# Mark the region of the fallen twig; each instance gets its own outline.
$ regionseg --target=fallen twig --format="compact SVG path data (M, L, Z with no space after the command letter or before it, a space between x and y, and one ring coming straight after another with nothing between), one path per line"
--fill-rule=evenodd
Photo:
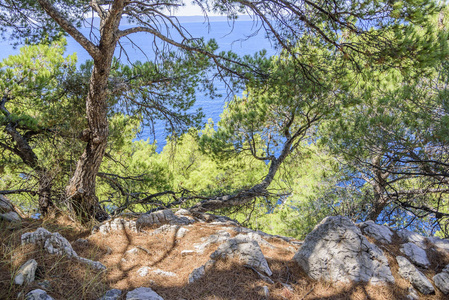
M250 269L254 271L261 279L270 284L274 284L273 280L267 276L264 275L259 272L253 267L249 265L244 265L245 267Z

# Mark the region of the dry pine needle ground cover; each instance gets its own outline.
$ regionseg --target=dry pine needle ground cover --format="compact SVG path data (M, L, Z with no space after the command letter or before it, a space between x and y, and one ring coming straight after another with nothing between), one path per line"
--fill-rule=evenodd
M201 254L196 253L185 255L180 254L184 250L194 250L194 244L201 243L201 238L210 236L220 230L226 230L232 235L236 234L231 228L203 223L194 223L183 238L176 238L176 232L169 232L152 235L153 229L137 233L125 230L115 232L105 235L98 233L90 236L90 231L78 227L64 219L52 220L34 220L26 219L20 224L0 222L0 299L21 299L29 291L40 287L43 281L50 285L45 288L54 299L98 299L109 289L116 288L126 291L139 287L150 287L167 300L194 299L264 299L263 287L267 285L272 299L405 299L410 284L397 274L398 267L394 257L400 254L398 245L380 246L389 260L396 281L396 285L376 286L365 284L332 284L310 280L292 260L296 250L289 244L279 239L268 240L275 248L260 246L273 272L272 278L273 284L267 283L251 270L245 267L237 260L220 261L214 267L207 271L206 276L192 284L188 284L188 275L196 268L202 265L208 260L211 253L217 249L218 244L211 245ZM23 233L35 230L39 227L43 227L52 232L59 232L71 242L74 249L80 256L99 261L107 267L107 271L99 272L68 258L49 254L31 245L21 246L20 238ZM23 287L14 285L14 274L22 264L33 257L38 263L35 282ZM449 257L445 254L429 249L428 254L432 264L428 278L440 271L449 261ZM437 290L435 295L423 296L419 299L448 299ZM139 269L146 266L150 268L148 274L143 277L138 274ZM177 274L172 276L157 274L157 269ZM80 238L88 239L89 243L85 244L76 242Z

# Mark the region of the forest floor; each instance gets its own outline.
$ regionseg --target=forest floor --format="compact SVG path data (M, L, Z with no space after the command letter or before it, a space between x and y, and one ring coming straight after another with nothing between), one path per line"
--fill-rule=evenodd
M372 285L364 283L352 284L333 284L310 279L292 259L298 247L276 238L267 241L275 247L260 246L273 273L270 278L275 283L269 284L237 260L219 261L214 267L207 271L204 277L190 284L187 277L195 269L206 263L211 253L216 250L219 244L213 244L202 253L182 253L183 250L193 250L195 244L221 230L228 230L233 237L237 232L229 230L230 226L211 225L207 223L194 223L183 238L176 238L176 232L165 232L152 235L153 231L135 232L128 230L120 230L107 234L97 233L91 234L90 230L80 227L64 218L59 219L39 220L25 219L20 223L14 224L0 221L0 299L22 299L28 291L38 288L44 289L55 299L99 299L107 290L115 288L126 291L139 287L150 287L166 300L197 299L234 299L238 300L265 299L264 286L268 287L270 299L406 299L410 283L399 276L395 256L400 255L398 245L381 246L389 261L396 283L387 285ZM52 255L33 245L21 245L21 234L33 231L40 227L62 234L72 245L78 255L93 260L99 261L107 267L106 271L101 272L67 257ZM14 285L14 274L22 264L33 257L38 263L35 282L24 286ZM449 256L440 254L440 257L430 257L432 264L449 263ZM420 295L420 299L448 299L440 292L436 290L436 294L426 296ZM149 273L145 277L139 274L142 267L148 267ZM428 274L427 278L432 278L433 274Z

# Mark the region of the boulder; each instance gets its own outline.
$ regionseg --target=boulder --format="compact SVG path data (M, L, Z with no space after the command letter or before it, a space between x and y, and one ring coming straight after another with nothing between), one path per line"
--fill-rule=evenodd
M377 246L370 243L362 234L360 230L349 218L340 216L324 218L306 238L302 246L295 255L294 259L305 271L310 277L317 280L321 279L334 282L356 282L387 283L385 282L394 283L394 278L392 275L387 259L382 252Z
M110 290L109 290L100 298L97 300L116 300L120 298L122 294L122 291L118 289L112 289Z
M73 249L70 243L61 234L57 233L52 233L43 228L39 228L34 232L29 232L22 235L21 238L22 245L27 244L34 244L39 246L51 254L64 255L70 258L75 259L83 263L90 265L93 269L104 270L107 268L104 265L97 261L93 261L79 256L77 254Z
M0 195L0 219L3 219L10 222L16 222L21 221L21 219L20 215L16 212L14 207L8 199L2 195Z
M435 285L438 289L446 295L449 294L449 273L443 272L436 274L433 278Z
M382 225L375 224L372 220L370 220L365 222L357 224L358 226L365 235L369 236L382 243L391 243L392 241L393 233L389 227Z
M398 236L402 239L403 243L412 243L424 249L425 248L425 244L426 238L423 236L415 232L410 231L405 229L403 229L397 232Z
M259 271L271 276L272 272L269 267L267 262L260 248L259 244L255 241L247 239L244 235L243 237L237 237L229 239L219 246L217 250L211 254L210 258L213 260L224 259L231 257L237 257L240 261L249 266L253 267Z
M38 265L37 264L36 260L32 259L30 259L24 264L20 267L16 274L15 279L15 284L20 285L24 283L30 283L34 281L35 277L35 273Z
M396 259L398 263L399 267L399 273L403 278L408 280L417 290L424 294L430 294L434 292L434 288L430 281L426 277L423 273L418 270L411 262L404 257L400 256L397 256Z
M26 294L25 299L26 300L53 300L53 298L47 294L47 292L41 289L35 289Z
M133 290L127 293L126 298L126 300L165 300L150 288L145 287L141 287Z
M181 215L175 215L171 209L166 209L164 210L158 211L148 214L143 214L137 219L136 224L137 228L140 229L146 227L152 228L159 227L166 224L173 225L186 225L190 224L194 222L194 220L188 217Z
M430 262L427 257L426 251L414 244L409 242L410 243L403 244L401 247L400 251L404 254L416 265L424 268L428 268L430 266Z
M448 293L449 295L449 264L445 266L441 273L436 274L433 278L435 285L440 291L447 295Z
M108 220L106 221L99 225L100 226L95 226L92 231L92 234L99 232L103 234L107 234L113 231L129 229L130 231L137 232L136 221L132 220L128 220L120 218L114 218L116 219Z

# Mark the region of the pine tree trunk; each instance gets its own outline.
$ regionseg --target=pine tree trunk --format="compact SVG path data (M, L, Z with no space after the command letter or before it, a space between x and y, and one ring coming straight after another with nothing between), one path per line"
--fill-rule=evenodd
M39 173L39 179L38 200L40 213L44 216L48 215L53 209L55 207L51 198L52 194L52 180L46 170L41 170L37 172Z
M84 135L84 139L87 143L84 152L78 161L75 172L66 189L66 193L74 211L81 222L85 222L94 218L100 222L110 217L100 206L96 193L96 179L106 148L109 131L107 115L108 109L108 81L113 57L117 42L117 34L124 5L124 0L116 0L111 9L105 18L101 19L100 28L101 39L98 48L98 52L94 59L94 66L90 80L89 91L86 101L86 112L89 129Z
M102 221L108 218L108 214L100 207L98 199L96 195L96 177L100 167L105 151L109 132L107 116L107 86L112 56L110 53L110 57L95 63L90 82L90 90L86 102L86 108L89 130L84 137L87 144L83 154L78 161L75 172L66 190L67 196L76 215L81 222L86 222L93 218Z

